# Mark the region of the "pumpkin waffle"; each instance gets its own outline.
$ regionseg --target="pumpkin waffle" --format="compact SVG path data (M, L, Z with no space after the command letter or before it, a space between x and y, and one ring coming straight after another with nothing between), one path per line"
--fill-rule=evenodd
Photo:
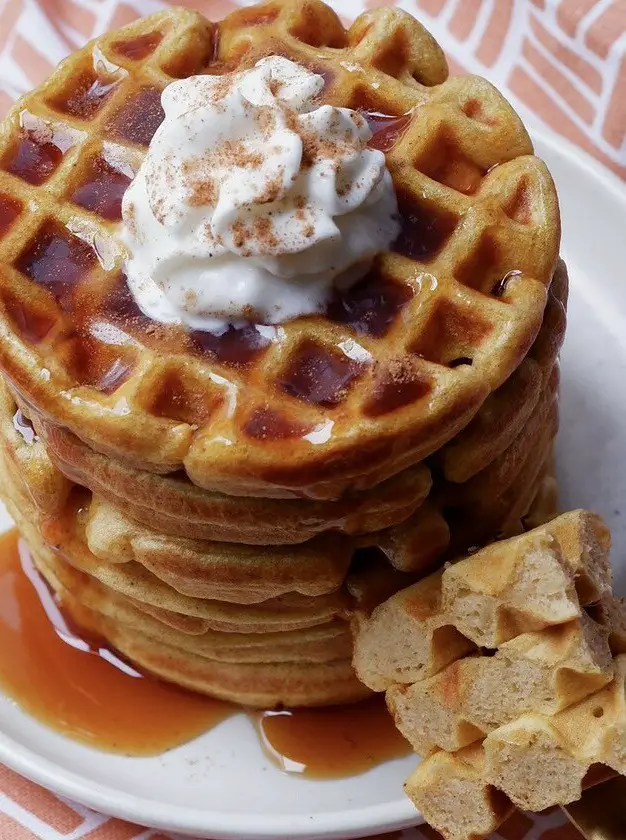
M426 819L447 840L474 840L496 830L514 806L535 811L580 799L584 777L592 765L601 763L620 773L626 772L626 635L626 608L611 593L608 529L596 515L575 510L521 536L486 548L397 594L374 611L370 620L358 620L354 663L358 674L373 690L386 690L387 703L400 731L425 760L409 778L404 788ZM434 634L442 628L456 633L453 658Z
M91 552L108 564L135 560L168 585L183 594L240 603L255 603L291 592L307 595L317 595L336 591L344 581L354 546L380 548L393 567L402 572L425 574L431 571L448 551L450 530L440 507L429 501L423 503L409 519L398 525L358 539L354 544L336 534L328 534L293 548L236 546L186 538L173 538L141 525L127 516L128 505L115 506L102 496L84 494L82 498L85 539ZM22 427L28 431L27 438L17 434L12 421L17 409L9 391L0 381L0 443L9 435L17 450L28 449L35 438L26 418L22 415ZM58 472L44 448L39 447L31 461L35 469L21 472L21 477L32 495L41 476L52 485ZM44 504L39 506L39 515L45 519L60 509L49 510ZM170 479L143 474L160 482Z
M407 520L431 490L430 474L424 465L413 466L368 491L347 494L335 501L252 498L243 499L204 490L194 485L180 473L164 476L140 470L96 452L67 430L57 426L35 413L32 418L37 431L58 468L75 482L87 487L130 515L134 519L165 534L255 544L283 544L301 542L325 530L337 530L353 535L377 532ZM467 441L458 451L458 463L467 463L473 452L484 462L486 452L494 453L490 463L500 462L508 448L516 444L514 439L537 406L540 397L551 387L556 391L558 372L555 363L564 332L564 306L567 290L567 276L562 260L552 283L543 324L534 347L549 347L540 354L541 361L527 357L504 385L490 396L466 431L459 436ZM445 530L440 513L434 521L427 510L419 509L420 531L415 539L393 537L393 545L411 545L400 560L397 549L387 552L392 562L398 557L399 568L426 568L434 554L444 548ZM455 440L443 448L441 457L445 475L454 445ZM475 539L470 533L465 544L462 537L457 542L459 550L468 547ZM518 459L523 446L518 439L516 449ZM490 501L489 496L482 496L486 506ZM500 443L509 443L500 453ZM359 543L368 544L367 537Z
M127 513L135 520L163 533L178 536L249 544L294 544L303 542L329 530L355 535L382 530L404 520L416 510L430 491L431 481L429 470L423 465L416 465L385 481L371 490L348 494L336 501L235 497L198 488L182 473L159 475L135 468L96 452L67 430L50 423L35 413L33 423L55 465L74 482L90 489Z
M4 456L19 474L21 483L36 503L37 509L31 508L34 522L54 522L56 527L74 516L77 503L81 506L82 533L89 551L106 564L132 563L131 569L138 564L183 595L228 601L232 603L256 603L290 593L312 596L332 593L341 587L347 573L354 548L348 539L338 534L326 534L298 546L252 546L203 541L163 535L133 522L122 511L101 498L79 490L80 501L69 499L72 486L57 470L23 415L16 430L13 420L18 413L7 388L0 383L0 443L4 448ZM58 494L46 495L47 489L63 487L62 505Z
M382 691L396 684L410 684L434 675L456 660L473 652L479 647L494 649L517 636L579 619L583 605L595 604L612 590L609 560L610 535L602 520L590 512L574 511L562 515L526 534L490 545L401 591L375 609L369 618L356 617L355 667L362 681L374 690ZM542 582L541 592L537 591L537 578Z
M450 529L441 509L431 501L426 501L410 518L395 526L377 534L363 537L357 542L364 546L373 546L382 550L391 565L398 571L423 575L431 571L441 560L448 548L450 540Z
M476 77L449 78L441 49L413 18L397 9L377 9L360 16L348 31L328 7L316 1L274 0L261 6L238 10L218 24L176 8L103 36L68 58L42 87L20 100L4 123L0 137L0 193L11 221L0 240L0 365L27 404L87 442L91 448L149 472L166 473L182 469L200 487L236 495L276 495L281 493L336 499L348 489L372 486L436 451L469 423L489 394L500 387L525 358L539 330L559 247L558 209L553 184L514 111L491 85ZM123 275L124 254L116 246L120 198L162 116L158 94L169 81L197 72L221 73L252 66L262 55L282 54L323 74L326 84L319 101L362 110L374 130L371 144L383 150L398 194L403 230L391 251L380 256L366 279L331 303L325 315L296 319L266 339L253 328L227 331L224 340L146 321L130 298ZM324 370L323 387L311 388L303 369Z
M326 534L296 546L256 546L225 544L161 534L130 519L125 512L128 506L117 507L101 496L79 491L80 497L82 528L89 551L106 564L138 563L162 581L183 595L252 604L290 593L312 596L335 592L344 583L355 547L362 546L381 549L384 554L376 555L380 571L379 579L389 576L392 589L385 588L385 594L391 594L396 578L388 567L386 557L399 571L424 573L448 546L449 531L441 513L428 502L423 504L409 522L362 538L355 543L338 534ZM37 436L26 418L21 414L22 429L27 437L17 433L12 421L18 409L9 391L0 379L0 444L11 442L23 463L22 449L30 449ZM31 468L19 470L21 482L33 497L40 484L51 485L62 479L44 447L39 444L28 462ZM39 498L35 514L42 523L63 514L72 486L68 481L64 507L51 509L44 499ZM412 580L400 577L398 587L406 585Z
M604 688L554 715L526 714L490 733L486 738L454 753L437 752L420 764L407 781L405 789L431 825L438 829L446 840L471 840L489 835L496 830L512 812L514 805L524 810L537 811L578 800L581 796L585 777L594 765L600 764L626 775L626 656L618 655L614 661L614 678ZM463 790L463 809L458 797L449 798L450 791Z
M288 594L251 605L236 605L178 593L135 561L117 557L114 563L101 560L90 552L85 536L87 517L82 488L73 488L69 505L51 521L41 520L14 466L0 455L1 491L8 509L28 543L38 567L62 599L77 624L98 633L139 666L186 687L248 705L318 705L353 701L370 693L355 677L351 666L352 635L347 618L356 607L369 610L415 578L389 568L380 553L371 564L357 563L347 576L343 589L316 598Z
M88 487L136 520L166 534L245 543L295 543L330 528L354 535L382 531L380 538L357 540L360 545L380 544L394 566L405 571L427 571L448 545L450 532L441 508L456 508L456 550L464 550L487 533L475 533L476 517L470 517L473 525L469 532L459 524L459 506L454 499L481 500L483 509L489 507L492 499L501 499L503 469L510 479L520 461L531 430L527 426L520 435L516 423L505 422L507 436L516 429L519 437L472 480L458 487L449 482L446 493L438 492L438 506L420 504L431 488L427 468L415 466L361 494L349 494L336 501L243 499L202 490L180 475L162 476L139 470L95 452L74 435L36 415L35 426L56 466L76 482ZM557 315L563 316L567 285L565 269L561 261L563 283L554 279L543 325L534 346L545 345L551 350L541 354L543 367L529 356L503 387L489 397L473 424L479 422L483 441L499 439L499 421L505 416L503 393L506 389L506 400L524 406L524 419L528 420L527 410L536 415L539 401L545 409L551 390L557 398L558 367L554 364L563 335L564 318L560 316L558 329L554 322ZM493 536L504 529L501 517L487 516ZM499 486L488 488L494 474L501 476ZM13 402L5 412L13 411ZM524 370L532 374L527 380ZM533 386L529 392L526 382ZM419 506L416 516L411 514Z
M466 482L457 484L443 482L436 490L436 495L441 497L443 501L451 506L478 505L484 509L491 509L516 481L530 455L541 447L546 439L551 442L555 436L558 426L558 399L559 367L555 364L550 377L533 410L515 439L503 453L492 460L490 464Z
M444 509L451 531L450 550L455 556L471 547L486 545L493 540L514 535L519 532L520 525L530 511L534 501L545 484L546 476L550 474L553 457L553 446L558 424L557 405L555 401L548 418L549 424L543 429L534 449L530 450L516 476L506 490L499 496L495 495L488 500L479 499L464 506L448 507Z
M89 550L104 563L114 564L123 563L139 564L178 592L193 597L216 599L233 603L252 604L290 593L298 593L308 596L324 595L338 590L346 577L354 549L350 541L337 535L321 536L299 546L248 546L166 537L133 522L121 511L98 497L92 497L91 501L83 504L85 537Z
M505 794L485 782L484 768L485 762L484 750L479 742L453 754L441 751L421 763L405 784L405 791L445 840L477 840L491 836L514 813L515 807Z
M551 520L558 515L558 490L552 470L552 452L541 464L538 476L535 459L525 469L521 469L501 499L493 492L491 503L481 498L481 510L478 514L471 503L465 511L460 505L452 506L446 504L445 499L429 499L407 520L384 531L358 538L356 543L361 546L372 546L381 549L394 569L422 577L431 573L443 563L492 540L515 536ZM541 449L539 457L545 457L545 450Z
M300 629L315 626L348 614L349 597L341 590L318 596L310 596L290 593L254 604L233 604L216 600L189 596L178 592L135 561L110 563L96 557L89 549L84 534L85 525L81 513L83 500L81 488L76 488L66 508L52 520L41 521L33 504L27 496L24 484L7 462L2 464L2 489L8 509L21 531L25 532L27 523L39 533L41 539L61 558L80 571L90 575L114 591L133 600L135 606L174 628L193 634L199 634L208 629L240 633L261 633Z
M607 630L583 613L579 619L531 633L523 634L500 646L494 656L470 656L456 661L431 678L409 685L395 685L387 690L387 702L399 729L419 755L426 756L440 749L453 752L484 738L487 734L527 713L554 714L601 689L613 680L613 665Z
M354 702L370 693L356 678L351 665L352 637L348 622L330 615L308 626L308 620L282 623L277 615L268 623L270 606L253 611L252 620L247 623L244 613L231 613L226 622L219 609L212 617L180 614L161 606L155 606L136 598L134 588L145 589L146 581L139 578L134 582L128 578L116 589L84 570L95 568L72 554L72 562L48 545L32 522L28 502L11 469L2 469L2 493L8 508L29 546L33 560L77 626L104 640L143 669L188 688L240 704L271 708L278 705L309 706ZM298 608L290 612L298 617ZM107 581L106 572L100 576Z
M168 536L136 522L127 515L128 505L115 506L98 494L91 496L86 492L81 495L82 516L85 540L91 553L106 563L136 562L181 594L240 603L256 603L293 592L305 595L319 595L336 591L344 582L355 547L379 548L394 568L402 572L424 575L431 571L448 552L450 530L440 507L426 500L409 519L397 525L352 541L338 534L326 534L296 546L251 546ZM16 407L7 388L0 383L0 443L5 433L16 434L11 421ZM44 448L38 448L33 479L50 474L49 483L53 483L57 470ZM59 510L51 511L39 504L38 514L44 521ZM21 478L29 490L33 475L33 470L21 472ZM14 445L27 449L31 444L20 436ZM378 562L384 564L383 575L389 574L385 559L378 554ZM171 479L150 476L158 481ZM23 417L24 428L28 428L28 421Z
M568 291L568 275L565 263L560 258L549 290L548 300L541 329L528 355L508 380L487 399L471 423L437 453L436 459L448 481L464 483L484 469L510 447L520 434L535 408L552 375L565 334Z
M53 589L65 609L77 625L104 639L141 668L191 689L240 704L272 708L276 706L323 705L356 701L369 693L355 677L350 664L351 636L346 622L338 621L305 630L260 634L225 633L206 631L200 635L192 635L171 628L135 607L132 600L119 595L93 578L74 569L38 541L28 540L35 564Z

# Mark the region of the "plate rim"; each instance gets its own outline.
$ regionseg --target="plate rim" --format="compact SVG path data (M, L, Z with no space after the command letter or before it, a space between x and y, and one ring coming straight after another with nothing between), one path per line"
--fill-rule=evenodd
M249 814L200 809L168 804L142 796L133 795L106 784L88 779L56 762L17 742L7 732L0 729L0 763L51 791L105 815L115 817L158 830L205 837L209 836L215 840L278 840L278 838L344 840L412 827L423 823L423 819L406 796L400 792L397 800L369 807L354 807L339 811L307 815L285 814ZM533 129L530 134L540 150L547 147L575 168L581 168L621 205L626 217L626 191L617 176L605 170L595 159L563 138Z
M295 815L241 814L204 810L163 803L156 800L127 793L99 782L90 782L79 775L19 744L0 730L0 762L16 772L52 792L92 809L101 814L126 820L148 828L220 840L275 840L279 837L313 840L322 836L328 840L360 838L392 830L400 830L421 824L425 821L407 798L382 805L338 811L327 814ZM337 817L342 815L343 819L340 824Z

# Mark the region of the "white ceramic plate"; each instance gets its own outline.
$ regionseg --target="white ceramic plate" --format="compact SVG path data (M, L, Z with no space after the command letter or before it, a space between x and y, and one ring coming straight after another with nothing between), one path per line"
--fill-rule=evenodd
M254 840L258 838L353 838L404 828L421 820L402 793L402 782L417 760L410 758L390 762L361 775L337 781L312 781L282 774L264 756L247 718L237 715L196 741L156 758L128 758L101 753L68 740L31 719L6 698L0 697L0 761L58 793L103 812L150 826L203 837ZM626 366L626 284L624 278L626 199L624 188L564 142L537 138L538 153L547 160L559 188L564 226L564 254L570 266L571 286L568 336L563 354L561 431L557 448L562 507L589 507L603 513L613 531L617 590L626 593L626 390L623 385ZM10 522L4 514L0 527Z

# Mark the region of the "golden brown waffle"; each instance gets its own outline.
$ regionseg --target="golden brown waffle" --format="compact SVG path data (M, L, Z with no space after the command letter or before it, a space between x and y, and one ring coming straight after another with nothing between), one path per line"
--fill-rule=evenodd
M473 840L495 830L513 806L537 811L580 798L583 779L592 765L601 763L620 773L626 772L626 659L624 655L626 608L611 593L608 529L597 515L574 510L531 532L489 547L394 596L356 624L355 666L358 674L372 689L386 689L387 703L401 732L425 760L407 780L405 790L430 824L448 840ZM446 662L448 651L434 633L442 630L455 633L455 655Z
M139 576L134 581L127 577L118 588L112 588L85 570L96 571L89 563L82 568L84 556L72 555L73 565L61 554L49 547L28 518L32 511L12 469L2 469L2 493L8 508L26 539L36 566L48 581L75 623L91 634L102 638L145 670L189 688L238 703L269 708L279 705L324 705L356 701L369 692L355 677L351 664L352 637L347 622L336 617L320 621L309 627L301 623L297 610L292 611L298 627L291 629L279 619L282 607L268 624L267 619L272 609L268 603L260 611L252 607L252 622L246 622L245 607L239 614L231 613L225 624L219 609L218 629L211 629L216 623L209 618L179 613L135 599L133 587L138 586L141 597L147 581ZM147 594L152 599L156 591L153 587Z
M293 592L311 596L334 592L343 585L354 549L352 542L337 534L327 534L293 547L236 545L168 536L134 522L125 513L127 506L116 507L101 497L80 492L82 534L90 552L107 564L138 563L166 584L184 595L222 600L237 603L256 603ZM427 572L447 547L449 534L445 520L433 505L425 502L408 523L360 539L358 545L381 548L394 567L403 572ZM381 553L375 555L376 577L368 576L368 584L377 603L415 578L393 575ZM20 471L20 479L33 496L30 481L44 479L47 485L53 485L59 474L44 448L39 446L30 459L31 469ZM6 432L15 435L11 419L17 407L0 379L0 445ZM51 516L72 519L76 505L67 511L69 485L64 507L51 509L44 503L38 505L37 519L45 523ZM31 433L15 443L21 458L21 448L30 448L33 438L33 430L23 418L24 428ZM170 480L152 476L159 481ZM382 595L376 588L382 585Z
M626 773L626 656L620 655L614 659L615 677L606 687L555 715L527 714L489 734L483 742L478 742L455 753L438 752L422 763L406 782L405 789L429 822L441 832L446 840L473 840L496 831L512 810L514 804L525 810L540 811L555 805L572 803L580 798L584 779L593 765L602 764L621 774ZM464 809L457 798L446 801L446 793L461 790Z
M135 606L174 628L193 634L199 634L211 629L220 631L246 633L262 633L301 629L321 624L340 616L348 617L349 597L341 590L318 596L310 596L291 593L254 604L233 604L212 599L188 596L178 592L135 561L110 563L97 558L89 549L84 534L85 523L79 512L81 505L80 495L74 496L67 507L52 520L40 523L41 531L33 524L39 522L35 507L26 495L24 484L8 463L2 463L1 478L3 495L9 511L30 543L34 542L33 532L40 541L51 547L58 556L79 570L91 576L117 593L131 599Z
M472 422L435 456L446 478L452 482L465 482L484 469L510 447L523 430L551 376L565 335L568 288L567 269L563 260L559 260L550 288L542 327L528 355L508 380L487 399Z
M200 597L201 593L182 594L125 554L115 556L115 562L100 559L90 552L85 534L90 528L90 507L79 497L85 492L74 487L68 505L51 520L41 520L20 476L11 462L0 455L1 492L8 508L29 545L37 565L59 595L78 625L97 632L140 666L176 683L222 698L250 705L317 705L353 701L369 692L356 678L351 665L352 635L346 620L356 605L362 611L367 600L371 608L414 579L388 567L382 554L373 555L371 564L358 560L341 590L316 597L290 594L247 605L230 604Z
M116 498L116 504L111 503L107 485L94 481L92 476L88 484L103 489L103 496L95 493L92 502L85 502L86 534L91 550L104 560L115 562L131 556L163 580L183 592L196 591L206 597L249 603L289 591L316 594L338 588L349 561L350 543L339 535L328 534L289 549L267 546L257 548L172 536L159 532L162 521L160 506L138 510L129 500ZM429 501L422 503L414 514L398 525L357 538L355 546L381 548L392 566L403 572L427 574L449 553L450 529L445 517L445 499L438 503ZM182 492L191 491L191 498L207 494L187 482L142 472L141 476L162 487L172 486ZM458 552L476 543L476 529L459 528L458 506L455 510L455 547ZM503 533L511 518L506 508L501 519L489 519L493 534ZM268 500L234 499L223 496L224 502L228 505L266 504ZM44 450L41 455L40 474L57 472ZM107 464L107 459L88 450L92 456L117 474L119 464ZM195 522L188 526L181 518L179 526L181 532L196 533ZM267 535L262 523L254 538L260 541ZM133 517L152 524L149 529L127 516L126 511ZM199 532L215 533L205 523ZM72 436L81 452L88 448ZM487 509L492 503L486 497L480 501ZM64 440L69 434L58 430ZM41 513L48 515L46 508L40 506ZM37 423L40 432L45 424ZM515 527L522 530L518 519Z
M81 532L90 552L103 562L102 575L110 564L130 563L131 574L137 563L179 593L193 597L214 599L243 604L253 604L291 593L314 596L336 592L344 583L355 546L353 542L338 534L326 534L296 546L253 546L213 542L168 536L134 522L123 510L97 495L75 490L74 495L79 492L79 500L51 512L44 503L34 513L48 534L51 528L44 526L54 512L55 528L62 522L72 522L77 504L81 506ZM448 545L449 531L443 516L435 506L426 501L407 523L361 538L358 545L382 549L383 554L374 553L376 576L368 575L368 583L376 603L416 579L394 575L384 557L399 571L424 574L433 567ZM33 494L29 482L44 477L47 484L54 484L57 471L44 448L39 446L30 461L32 469L20 472L21 483ZM9 392L0 382L0 445L8 426L15 433L11 420L16 407ZM24 418L24 428L31 430L27 440L20 439L18 449L31 447L33 432ZM352 588L358 588L358 583L353 579Z
M245 495L275 495L283 487L302 495L336 498L347 488L372 485L431 454L470 422L488 394L502 385L525 357L539 329L559 244L558 208L552 182L514 111L491 85L476 77L446 78L445 59L434 41L414 19L397 9L378 9L361 16L347 32L331 9L314 0L274 0L262 6L239 10L217 25L177 8L102 37L67 59L44 86L21 100L4 123L0 140L0 192L9 222L0 241L0 365L26 401L100 451L154 473L184 469L197 486ZM204 69L215 74L247 66L270 53L283 54L322 73L327 81L319 101L362 109L374 127L373 145L384 149L399 199L404 229L392 251L381 256L369 276L348 294L333 301L324 317L305 318L283 325L280 340L259 348L258 333L228 334L224 340L145 322L128 297L114 240L120 196L160 120L159 91L173 79ZM337 348L356 342L371 354L372 364L356 364ZM324 371L327 387L311 389L301 371L311 364Z
M138 563L181 594L238 603L256 603L290 593L312 596L331 593L342 587L354 550L351 541L338 534L326 534L297 546L251 546L169 537L135 523L122 511L99 497L80 491L80 501L69 499L71 485L57 470L26 420L21 417L21 434L12 425L17 408L0 382L0 442L15 465L23 485L37 503L37 510L31 510L34 522L71 522L78 503L81 507L82 534L90 552L107 564ZM59 486L64 488L63 505L58 493L46 496L44 491Z
M245 663L296 661L326 662L350 657L352 642L347 622L338 619L312 628L274 633L231 633L208 630L200 635L191 634L172 628L138 609L130 599L118 593L64 561L50 549L46 549L41 540L30 531L26 537L37 553L39 566L44 565L64 592L64 599L72 598L84 608L100 613L115 623L121 624L166 645L222 662Z
M399 729L419 755L426 756L440 749L453 752L484 738L487 734L527 713L554 714L594 693L613 680L614 671L607 630L583 613L581 617L565 624L518 636L500 646L494 656L471 656L456 661L431 678L409 685L395 685L387 690L387 702Z
M442 482L436 492L443 502L451 506L479 506L485 510L494 509L496 504L515 482L531 454L537 451L545 441L547 431L550 441L554 438L558 425L558 397L559 369L556 365L530 416L526 420L523 427L509 447L486 467L469 480L461 484Z
M34 415L34 424L56 466L75 482L90 489L125 511L136 520L164 534L249 544L292 544L302 542L328 530L335 530L353 535L379 531L404 520L422 503L431 488L430 473L424 465L417 465L365 492L348 494L335 501L234 497L198 488L182 474L163 476L136 469L94 451L73 434Z
M493 544L403 590L375 609L369 619L356 618L355 668L361 679L374 690L383 690L395 684L410 684L434 675L448 665L479 647L494 649L521 634L533 632L581 618L581 605L594 604L611 591L611 574L608 556L610 543L608 530L600 518L586 511L572 511L524 535ZM542 584L540 592L537 586L538 578Z
M59 469L78 483L88 487L137 520L163 533L205 539L270 544L299 542L331 528L353 534L379 531L407 519L431 488L427 469L422 466L413 467L365 492L348 494L337 501L241 499L200 489L180 475L164 476L136 469L94 451L73 434L35 415L35 425ZM468 435L458 451L458 462L465 465L475 443L482 463L492 448L497 452L502 441L519 432L518 424L533 412L543 388L556 387L556 380L542 384L549 373L535 359L527 358L507 382L489 398L467 431L478 430L475 435ZM392 562L407 571L427 571L432 560L445 549L449 536L441 513L422 507L417 517L412 517L406 528L394 529L384 549ZM554 363L564 332L564 317L555 325L552 309L563 317L566 283L557 292L555 275L543 325L535 344L548 343L552 352L542 354L544 366ZM456 550L463 550L486 535L468 532L457 524ZM479 487L475 493L460 490L474 503L480 499L485 507L490 506L492 498L499 498L500 491L485 494ZM507 458L509 475L515 463L505 450L499 455L491 457L491 463ZM519 464L524 435L512 443ZM444 467L448 462L448 453L456 447L453 441L442 450ZM454 506L453 496L449 501L440 497L439 507ZM502 522L496 521L491 536L502 530ZM488 470L484 468L476 480L483 483ZM524 412L512 423L512 412ZM552 377L558 376L553 365Z
M432 826L436 827L445 840L477 840L491 836L514 811L514 806L503 793L485 782L484 768L486 761L481 743L476 743L456 753L438 752L420 764L405 783L405 791Z
M323 705L356 701L368 693L357 680L350 666L351 637L345 622L336 622L305 630L281 633L253 634L206 632L200 635L191 635L170 628L135 608L130 600L118 595L89 576L78 572L51 552L35 544L31 549L35 563L77 625L103 638L141 667L169 680L212 696L242 704L271 708L275 706Z
M91 575L114 590L132 598L142 608L154 615L155 611L167 623L174 627L197 627L199 632L210 629L238 632L271 632L311 627L347 613L348 602L341 590L317 596L300 595L292 592L250 604L233 603L216 599L189 596L178 592L137 562L119 563L106 562L91 553L86 543L73 530L74 519L70 519L58 527L47 529L45 535L61 556L77 568Z
M476 547L486 545L493 541L518 534L524 518L530 511L534 501L543 487L553 460L553 447L558 425L558 404L553 401L548 418L548 425L542 430L534 448L530 449L515 477L506 490L487 499L478 499L465 505L445 508L445 514L451 530L450 550L454 556Z
M447 550L450 539L450 532L448 524L439 507L428 500L407 520L391 528L376 534L362 537L359 542L365 546L372 545L382 550L393 567L401 572L426 574L436 567Z
M104 563L138 563L180 593L194 597L222 600L232 603L253 604L291 593L314 596L332 593L341 587L347 574L354 549L351 543L338 535L322 536L298 546L244 546L163 536L128 519L123 512L97 497L82 503L84 514L85 538L90 551Z

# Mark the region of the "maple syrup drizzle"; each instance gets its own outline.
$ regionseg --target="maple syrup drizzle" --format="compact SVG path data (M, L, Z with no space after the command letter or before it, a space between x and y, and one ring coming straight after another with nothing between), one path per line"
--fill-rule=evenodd
M280 382L282 390L294 397L314 404L329 407L339 404L347 397L349 386L364 370L365 365L346 356L329 350L311 341L306 341L297 351L289 369L282 377Z
M391 250L415 260L427 261L433 258L441 249L446 241L452 233L457 223L457 219L451 214L438 214L429 206L420 204L408 197L398 195L399 203L401 231Z
M96 255L90 246L70 233L63 227L54 222L48 222L41 227L28 247L23 251L15 262L16 268L32 280L50 289L62 305L64 296L96 265Z
M264 441L275 440L282 440L303 437L313 431L313 427L288 418L276 411L266 406L256 408L245 424L243 430L246 435L255 439Z
M163 34L156 29L155 31L127 40L114 42L112 47L115 52L124 57L134 60L140 60L145 58L152 53L161 42L163 38Z
M245 367L252 363L271 342L267 329L259 329L255 324L250 324L243 327L235 327L231 325L220 335L204 331L194 330L190 334L193 349L200 354L216 360L223 364L230 365L237 368Z
M144 146L148 146L154 134L164 118L164 112L161 106L161 90L153 87L143 87L136 92L133 97L127 100L117 112L107 126L114 137Z
M17 409L12 419L13 426L16 432L20 434L25 444L30 446L39 440L30 421L26 418L21 409Z
M392 282L374 271L354 286L346 290L336 289L325 314L331 321L348 325L357 332L368 336L381 337L385 335L400 311L412 297L413 292L409 286Z
M10 196L0 194L0 236L7 232L19 215L22 209L22 205L20 201Z
M371 148L377 149L383 152L388 152L400 138L409 125L412 115L410 113L398 116L391 115L370 111L360 111L366 120L372 133L372 137L367 145Z
M8 172L35 186L40 186L53 174L63 157L63 151L55 142L40 142L26 131L20 137L16 145L5 158L1 167Z
M51 101L51 105L56 109L80 119L91 120L110 98L113 93L119 86L121 82L119 78L110 78L104 79L90 72L84 74L77 79L69 96L56 98Z
M88 610L80 618L80 630L74 625L36 569L27 548L15 530L0 537L0 688L36 719L68 737L106 751L138 756L154 755L187 742L240 711L239 707L190 692L140 673L88 628ZM249 712L267 755L285 772L313 778L336 778L363 772L380 763L409 754L409 746L395 728L380 696L351 706L312 710Z
M333 778L365 772L383 761L407 755L407 743L395 726L392 717L382 709L380 697L375 697L351 706L289 711L264 711L251 714L265 752L283 771L295 774L305 773L309 778ZM320 750L320 737L325 743L325 748Z
M117 170L101 158L96 158L92 163L90 171L85 179L70 198L74 203L111 221L120 221L122 217L121 211L123 195L131 181L129 176Z

